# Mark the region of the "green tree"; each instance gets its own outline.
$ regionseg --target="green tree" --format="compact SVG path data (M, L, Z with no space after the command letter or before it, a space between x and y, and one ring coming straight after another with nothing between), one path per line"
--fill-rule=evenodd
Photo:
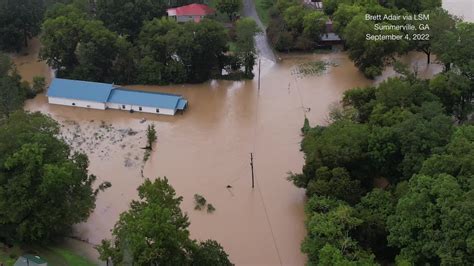
M445 174L433 175L435 176L421 175L415 175L409 182L409 191L398 202L395 214L388 218L389 234L388 238L389 244L399 247L401 252L398 258L416 264L469 265L474 262L472 255L472 244L474 240L474 226L471 221L474 214L474 202L473 198L474 192L473 186L463 187L455 177Z
M395 55L404 52L408 46L407 42L403 40L398 41L392 40L367 40L366 34L380 34L380 32L375 30L373 21L365 20L364 15L357 15L349 22L342 35L346 42L348 48L349 56L354 62L357 67L369 78L373 78L381 74L381 72L386 64L393 62ZM395 30L385 30L382 35L400 35L401 33Z
M34 76L33 79L33 83L31 89L32 91L35 95L39 93L43 92L46 87L46 81L44 77L42 76Z
M462 75L465 75L469 80L474 81L474 52L471 47L474 40L474 23L461 22L457 24L455 30L444 32L444 34L434 42L432 50L436 54L438 59L445 64L447 70L453 68L460 71Z
M46 60L49 66L57 70L57 75L61 77L102 82L115 82L115 74L130 74L120 66L115 67L116 64L122 63L128 51L124 51L127 47L123 40L117 36L117 34L107 29L101 21L88 18L87 14L73 5L57 5L52 10L47 13L47 18L43 25L43 32L41 39L43 45L40 52L40 57ZM127 77L120 77L121 81ZM130 70L133 72L133 63Z
M430 64L431 60L432 44L436 42L443 37L446 32L454 31L457 19L448 13L445 9L437 8L437 9L426 11L423 14L429 15L429 20L426 21L422 20L415 21L414 26L415 24L417 34L428 34L430 40L419 40L413 41L416 50L420 51L426 54L427 58L427 63Z
M218 243L211 241L197 244L189 238L188 228L189 224L188 218L179 207L183 197L177 197L174 189L169 185L168 180L164 178L153 181L147 180L138 188L139 200L132 201L129 211L122 213L113 230L114 241L104 240L98 248L102 258L111 259L114 264L129 263L139 265L230 265L227 256Z
M405 178L409 178L421 169L423 161L432 154L437 152L448 143L453 131L452 120L442 113L442 109L439 103L433 102L423 104L419 113L412 115L401 123L395 126L396 132L399 136L400 149L403 155L403 159L399 167Z
M339 6L337 10L333 15L334 29L338 34L342 34L343 33L345 28L350 22L353 18L354 17L360 14L364 14L367 10L363 7L358 5L346 4L344 3Z
M187 40L188 51L184 51L184 47L180 47L180 55L183 55L182 58L189 58L187 61L183 60L185 65L190 65L188 75L188 82L196 83L206 81L214 74L220 74L223 67L224 55L228 50L228 35L222 24L212 20L206 19L197 24L189 23L184 25L187 37L193 35L192 41ZM187 57L188 52L192 51L191 57Z
M320 41L320 37L324 32L325 34L325 27L327 19L327 18L322 12L316 11L314 11L307 14L303 17L303 31L304 35L308 37L311 41L316 42Z
M449 72L443 73L436 76L430 81L430 91L438 97L443 105L447 113L454 116L462 124L474 110L474 105L473 101L474 97L474 82L470 80L465 76L450 70Z
M323 5L324 11L327 15L331 15L334 14L341 4L352 4L353 2L353 0L323 0Z
M369 256L370 257L351 258L347 258L340 249L337 248L330 244L325 244L323 248L319 252L318 265L335 265L358 266L364 266L379 265L374 262L374 258Z
M376 87L367 87L365 88L354 88L349 90L345 92L342 101L343 107L354 107L357 111L357 121L362 123L366 123L368 122L373 109L376 102Z
M400 9L405 9L410 12L419 13L426 10L441 7L441 0L391 0L388 2L392 2L394 6Z
M86 220L95 207L95 200L98 190L93 190L92 185L96 177L88 174L88 160L85 155L76 153L72 154L69 146L57 137L59 133L59 126L54 120L39 113L25 113L20 111L12 114L0 127L0 239L9 243L24 243L28 244L48 242L55 238L69 233L72 225ZM98 187L103 189L111 185L108 183L103 183Z
M97 17L111 30L121 35L126 36L131 41L135 41L144 23L155 18L160 18L166 14L166 5L164 1L137 0L133 1L125 0L96 0L97 12Z
M448 144L443 152L439 154L433 154L431 157L424 161L420 174L432 176L444 173L448 174L456 178L460 184L464 187L469 185L474 174L474 126L466 126L464 125L456 128Z
M150 125L148 125L147 130L147 149L153 150L152 149L154 143L157 139L156 130L154 124Z
M112 76L112 68L117 56L117 43L118 35L104 27L102 21L91 20L84 23L81 39L77 46L76 53L78 65L71 74L71 77L75 79L108 82L114 82L114 78Z
M313 196L306 205L305 212L307 217L306 226L308 233L303 242L301 247L302 251L308 255L309 264L314 265L318 264L320 260L325 261L341 260L356 261L362 260L366 262L373 262L374 256L361 248L355 240L350 235L350 231L354 229L363 222L355 216L355 210L342 201L334 200L329 198ZM328 254L327 245L332 246L331 251L332 255Z
M234 21L242 5L240 0L218 0L216 3L217 10L228 15L230 21Z
M253 73L252 73L255 62L256 57L255 42L254 36L260 31L257 25L253 19L249 18L244 18L238 20L236 24L236 51L245 68L244 73L247 78L253 78Z
M354 236L362 247L373 252L379 260L389 261L393 261L398 251L396 248L389 247L387 242L388 230L386 223L389 216L394 214L397 200L396 197L390 192L376 188L365 195L355 207L357 217L364 221L362 222L354 232Z
M368 159L367 148L368 147L367 136L369 133L369 129L366 125L358 124L348 121L338 121L324 129L320 128L312 129L310 133L306 134L302 142L302 150L305 152L306 162L301 175L294 175L289 178L298 186L307 188L312 179L318 179L318 170L322 167L327 167L328 169L343 168L347 170L351 178L359 180L362 187L371 186L371 178L373 170L370 169L370 165L367 160ZM325 169L321 174L322 180L327 180ZM337 181L335 180L329 182L351 182L343 178ZM346 196L351 197L357 197L357 193ZM343 177L345 175L339 172L337 176ZM358 190L357 186L352 189ZM351 189L349 187L340 189Z
M227 46L228 36L223 26L215 21L205 19L199 23L189 23L181 24L165 19L155 19L145 24L140 35L140 41L143 57L139 63L139 75L138 79L143 83L150 84L161 84L191 82L193 83L206 81L212 76L216 74L220 74L223 67L224 57L224 53L227 52Z
M45 9L43 0L5 0L0 3L0 50L14 51L19 52L21 48L26 47L29 39L35 36L39 33L44 11Z
M352 180L346 169L342 168L335 168L330 170L326 167L321 167L316 172L314 178L309 181L306 190L306 194L310 197L314 195L320 196L324 196L346 201L350 204L354 204L358 202L364 190L361 188L359 180Z
M304 17L309 13L308 9L304 8L305 7L300 4L299 5L295 5L291 6L284 11L283 14L283 18L290 31L293 31L297 33L301 33L303 30Z
M79 63L76 52L77 47L82 37L84 27L86 23L86 15L78 9L70 5L67 6L59 5L48 14L43 26L41 39L42 47L40 51L40 58L46 61L49 66L58 71L58 76L65 76L70 75Z
M135 47L123 37L118 36L116 45L117 47L117 56L113 64L112 70L112 77L114 77L114 81L119 84L131 84L137 82L138 70L138 57L139 59L138 51L138 47Z
M29 86L26 86L27 84L21 82L21 78L16 71L10 59L7 55L0 53L0 121L4 118L9 116L12 112L21 108L23 104L26 99L27 94L29 90Z
M199 266L215 265L222 266L232 266L233 264L229 261L228 256L221 245L217 242L213 240L208 240L199 243L195 249L192 254L192 265Z

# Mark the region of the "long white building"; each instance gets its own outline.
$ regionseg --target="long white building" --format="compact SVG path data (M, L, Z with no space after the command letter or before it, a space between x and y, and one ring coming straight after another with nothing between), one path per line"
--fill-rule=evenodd
M115 109L131 111L170 115L174 115L179 111L184 111L189 103L182 96L178 95L134 90L130 90L115 86L111 84L83 81L63 79L56 78L52 82L47 92L48 102L54 104L103 110L108 109Z

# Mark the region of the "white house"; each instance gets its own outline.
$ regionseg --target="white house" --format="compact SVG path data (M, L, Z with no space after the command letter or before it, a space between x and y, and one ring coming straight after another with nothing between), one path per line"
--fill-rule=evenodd
M179 111L184 111L187 106L187 101L179 95L131 90L117 87L112 84L63 79L54 79L49 87L47 94L49 104L54 104L87 108L104 110L109 108L114 109L169 115L174 115Z

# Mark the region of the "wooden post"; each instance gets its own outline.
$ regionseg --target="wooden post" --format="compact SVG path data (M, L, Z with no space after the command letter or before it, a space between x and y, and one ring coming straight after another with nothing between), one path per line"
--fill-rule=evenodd
M253 161L253 153L250 153L251 157L251 162L250 162L252 177L252 188L254 188L254 176Z
M261 59L259 59L258 74L258 92L260 89L260 80L261 66Z

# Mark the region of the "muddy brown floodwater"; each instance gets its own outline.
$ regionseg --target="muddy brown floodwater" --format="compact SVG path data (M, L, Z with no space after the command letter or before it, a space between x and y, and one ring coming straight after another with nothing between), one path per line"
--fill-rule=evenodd
M179 195L185 197L181 208L190 216L192 237L199 240L214 239L221 243L230 256L231 261L238 265L303 265L306 259L299 249L305 234L303 205L305 200L304 192L286 180L287 171L299 172L304 162L303 154L299 151L300 129L306 114L311 124L326 124L330 105L339 101L343 92L353 87L369 85L373 82L365 79L343 52L327 54L296 54L285 56L277 63L262 59L261 89L257 90L257 81L211 81L200 85L150 86L130 86L139 89L182 94L190 103L185 114L169 117L150 114L130 113L117 110L104 111L49 105L44 95L39 95L35 99L27 101L25 108L31 111L40 111L50 115L62 125L62 135L75 149L86 153L90 160L90 173L98 176L98 182L111 181L112 187L98 195L95 210L87 221L74 227L74 236L85 242L69 240L64 244L99 263L93 246L103 239L112 237L110 230L118 219L120 213L128 209L130 201L137 198L136 188L144 181L143 177L154 178L166 176ZM27 55L13 56L22 77L30 81L36 75L50 76L50 71L44 63L36 60L40 42L33 40ZM420 75L428 77L442 70L438 64L426 65L424 54L411 53L401 59L419 70ZM301 76L296 74L297 66L303 63L322 60L334 64L320 75ZM158 140L149 160L145 164L141 147L145 146L145 129L151 123L155 124L158 134ZM195 210L193 197L196 193L204 196L217 210L212 214ZM450 10L464 10L472 6L472 2L451 0L443 4ZM255 189L251 189L250 153L254 153ZM395 74L389 68L377 82ZM465 12L465 17L473 13Z
M235 82L225 81L213 81L198 85L156 87L152 86L131 86L131 88L182 94L191 103L184 115L169 117L110 110L104 111L49 105L43 94L26 103L26 110L46 112L61 123L63 137L77 150L85 152L90 158L90 172L98 176L98 181L111 181L112 187L98 196L96 209L86 222L75 226L75 236L91 244L98 244L102 239L111 237L110 230L117 220L120 213L126 210L131 200L137 197L136 189L143 181L141 170L145 177L153 178L167 176L179 195L184 197L182 208L189 215L191 223L190 229L192 237L201 240L212 238L221 243L230 255L230 259L238 265L304 265L305 257L300 251L300 244L305 234L303 221L304 191L293 186L286 178L288 171L300 172L303 162L303 154L299 151L300 131L305 113L313 124L325 124L329 105L339 100L343 91L355 86L364 86L370 83L356 70L343 52L319 55L295 55L286 57L278 64L263 60L261 86L258 92L256 81ZM305 62L319 60L334 62L338 66L332 67L320 76L299 76L295 74L296 66ZM146 126L151 123L155 124L158 132L158 142L149 160L145 165L142 160ZM204 196L217 209L213 214L194 210L194 197L196 193ZM255 189L251 189L250 152L254 153Z

